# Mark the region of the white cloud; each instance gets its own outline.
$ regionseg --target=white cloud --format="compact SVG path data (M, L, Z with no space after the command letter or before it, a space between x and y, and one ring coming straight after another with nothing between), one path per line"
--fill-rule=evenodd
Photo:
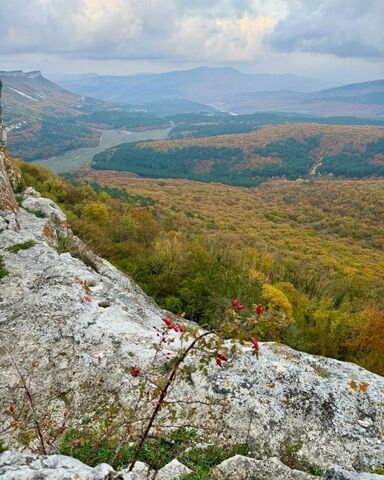
M274 25L274 19L266 14L266 2L258 0L213 0L209 2L198 0L169 0L165 2L160 0L65 0L11 0L0 0L6 4L1 7L0 30L0 52L5 53L32 53L36 52L57 53L88 58L118 58L137 59L160 58L209 59L217 58L218 54L223 61L227 60L251 58L255 55L260 44L260 38Z
M381 25L384 14L384 0L74 0L0 0L0 68L43 69L50 72L71 71L83 72L88 71L122 73L171 70L209 64L240 65L243 70L257 72L286 72L325 76L329 73L336 78L359 78L364 72L373 77L383 77L384 30Z

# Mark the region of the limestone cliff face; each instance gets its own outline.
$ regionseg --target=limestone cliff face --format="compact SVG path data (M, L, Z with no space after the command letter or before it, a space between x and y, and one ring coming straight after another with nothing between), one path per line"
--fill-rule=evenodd
M0 79L0 211L5 212L10 212L15 213L17 210L17 204L13 192L13 188L17 185L12 185L12 179L14 176L8 155L6 151L6 133L3 124L1 105L1 100L2 84ZM1 223L0 225L0 231L1 229Z
M5 148L6 144L6 139L7 137L5 129L3 125L2 108L1 98L2 96L2 82L0 78L0 150Z
M4 150L0 150L0 209L4 212L11 212L15 213L17 210L17 204L14 196L13 191L8 172L9 166L8 160L6 154Z

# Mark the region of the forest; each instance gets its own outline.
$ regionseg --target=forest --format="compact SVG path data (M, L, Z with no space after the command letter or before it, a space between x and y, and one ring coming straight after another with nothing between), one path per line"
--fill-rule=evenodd
M225 184L249 187L256 186L271 178L282 177L292 180L311 177L313 165L320 164L316 173L352 178L359 177L382 176L384 172L384 166L382 155L384 144L384 131L381 127L309 124L265 125L249 133L225 135L210 137L123 144L104 151L94 156L92 166L96 170L107 170L128 171L144 177L161 178L182 178L207 182L220 182Z
M291 182L282 180L266 183L256 189L247 189L179 180L140 179L110 172L91 172L69 183L52 175L47 169L19 161L24 186L31 185L58 203L64 210L75 233L93 249L131 277L164 308L211 328L228 320L228 306L233 298L238 297L246 307L242 313L244 329L241 335L249 336L248 325L255 304L262 304L265 310L264 319L252 327L261 340L283 342L295 348L312 353L355 362L377 373L384 374L384 339L380 333L384 327L384 252L383 237L384 187L381 181L329 181ZM68 242L59 242L58 251L79 255Z
M212 136L243 133L248 133L260 126L265 125L276 125L290 123L310 124L311 123L337 125L371 125L384 126L384 121L379 118L375 119L368 119L352 117L321 117L288 113L259 112L246 115L232 115L222 112L200 114L196 113L186 114L179 114L166 117L175 124L170 135L170 139L177 139L190 137L197 138Z

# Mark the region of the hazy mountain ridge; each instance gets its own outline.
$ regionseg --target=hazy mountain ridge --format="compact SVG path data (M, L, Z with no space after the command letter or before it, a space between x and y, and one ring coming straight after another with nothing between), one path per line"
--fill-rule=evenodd
M116 76L90 75L74 77L53 77L57 82L69 90L102 99L130 103L140 103L156 99L175 98L187 99L204 103L213 103L221 100L227 95L255 91L273 91L285 89L296 90L302 92L320 90L331 86L330 82L325 82L288 74L277 75L267 74L244 74L230 67L218 68L202 67L194 69L156 74L146 74L127 76Z
M223 109L245 114L253 113L254 111L279 112L297 112L309 115L334 116L371 117L384 118L384 79L343 86L311 93L303 93L286 90L277 92L253 92L230 96L222 104L216 106Z
M291 75L243 74L232 68L215 68L203 67L190 70L170 72L158 74L144 74L127 76L95 75L56 77L58 83L72 91L101 99L126 103L141 103L157 99L185 99L208 104L220 110L238 113L253 113L259 111L292 112L326 116L384 117L383 101L384 93L383 80L340 86L335 86L327 82Z

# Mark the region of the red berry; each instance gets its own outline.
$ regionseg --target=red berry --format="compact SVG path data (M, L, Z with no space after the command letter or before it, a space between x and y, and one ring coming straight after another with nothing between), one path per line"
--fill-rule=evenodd
M92 301L90 297L88 297L88 296L84 298L84 302L89 303Z
M218 357L216 360L216 364L217 366L222 367L222 362Z
M259 350L259 346L258 341L254 338L256 337L251 336L250 339L250 340L253 345L256 352L260 351Z
M239 304L238 306L237 304L237 310L240 311L244 309L244 305L243 304Z
M258 304L256 308L256 312L259 318L261 316L263 309L262 305Z
M15 406L14 404L10 404L9 409L9 410L12 415L15 411Z
M232 301L232 306L235 307L239 304L239 300L240 299L236 298Z
M220 353L217 354L218 359L220 359L222 361L227 361L227 357L224 355Z
M138 367L132 367L131 370L131 375L134 377L138 377L140 375L141 371Z
M174 327L173 321L170 319L165 317L161 319L163 320L162 321L166 324L169 329L173 329Z

